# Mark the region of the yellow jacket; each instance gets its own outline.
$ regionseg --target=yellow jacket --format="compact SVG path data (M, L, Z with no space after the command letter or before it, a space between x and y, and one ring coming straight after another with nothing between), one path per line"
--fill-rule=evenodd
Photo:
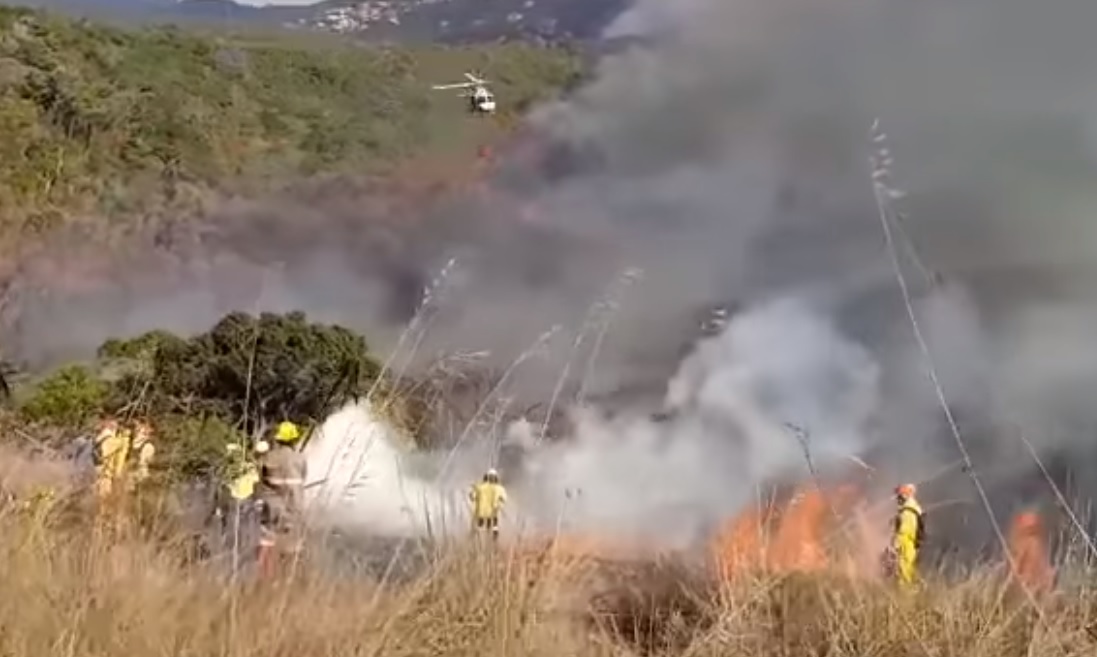
M118 429L107 429L100 433L96 441L96 446L99 456L99 462L97 469L100 478L115 479L122 475L125 469L130 447L130 438L128 432Z
M135 468L133 474L134 479L139 482L148 479L151 472L151 464L155 456L156 449L154 444L150 441L146 441L136 448L136 452Z
M473 511L476 519L488 519L497 518L507 500L506 490L501 484L493 482L478 482L472 486L469 497L473 505Z
M894 527L893 545L896 549L917 546L920 525L922 521L923 510L917 501L913 499L908 499L900 506L895 518Z
M253 463L246 463L241 468L242 471L229 482L228 487L230 496L234 499L242 501L252 497L260 480L259 468Z

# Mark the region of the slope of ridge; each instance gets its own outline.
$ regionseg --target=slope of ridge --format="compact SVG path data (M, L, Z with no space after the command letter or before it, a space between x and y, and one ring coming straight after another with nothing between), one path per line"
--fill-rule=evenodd
M506 127L522 107L564 85L575 73L574 58L562 50L513 45L471 48L371 49L347 46L332 40L197 34L174 29L123 30L21 9L0 7L0 252L6 252L64 224L82 223L96 230L131 228L130 218L193 210L205 191L248 195L311 176L339 173L376 174L409 157L466 149ZM459 98L430 90L430 84L453 79L472 67L489 74L502 101L502 117L481 121L467 115Z

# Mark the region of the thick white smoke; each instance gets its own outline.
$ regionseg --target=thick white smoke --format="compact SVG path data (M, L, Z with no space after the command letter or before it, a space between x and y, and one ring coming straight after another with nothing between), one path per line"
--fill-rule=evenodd
M811 305L798 299L780 299L735 316L724 332L698 345L669 383L665 403L671 417L659 421L640 409L610 418L593 409L577 412L574 433L560 441L528 447L518 471L504 472L512 497L507 529L553 533L557 530L646 540L655 544L685 547L742 506L755 492L754 486L781 476L806 477L809 454L815 467L826 468L862 453L873 440L866 430L877 401L879 368L865 349L849 339ZM487 435L456 453L433 454L417 464L399 446L399 437L363 409L351 407L330 418L308 454L313 480L327 480L330 520L385 534L424 534L431 523L438 532L444 517L450 529L464 529L463 494L491 457ZM324 476L340 442L344 451L329 476Z
M817 468L831 467L865 451L872 439L866 431L877 400L878 367L867 351L844 335L827 318L799 299L781 299L755 307L734 318L723 333L699 344L670 381L665 402L671 417L658 421L638 411L607 419L595 413L581 414L575 435L530 456L529 479L520 482L518 490L539 513L548 508L568 528L587 533L599 531L679 544L699 538L714 524L728 518L755 494L755 486L782 476L807 477L808 454ZM564 499L564 489L576 493Z

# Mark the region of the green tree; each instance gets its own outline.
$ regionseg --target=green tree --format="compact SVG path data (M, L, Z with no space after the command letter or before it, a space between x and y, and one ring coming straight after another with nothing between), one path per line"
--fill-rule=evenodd
M370 356L365 338L343 327L309 322L304 313L250 315L239 311L223 318L210 331L186 340L164 333L144 335L130 341L104 345L103 353L136 355L150 360L147 367L137 368L120 378L115 388L127 395L141 389L141 403L154 413L214 417L250 432L259 427L286 419L302 423L318 422L335 407L360 394L379 374L379 364ZM157 347L149 354L149 345Z
M79 365L73 365L57 371L35 385L29 395L20 405L19 410L25 418L33 422L40 422L69 427L82 427L100 413L108 398L110 390L107 384L98 378L86 367Z

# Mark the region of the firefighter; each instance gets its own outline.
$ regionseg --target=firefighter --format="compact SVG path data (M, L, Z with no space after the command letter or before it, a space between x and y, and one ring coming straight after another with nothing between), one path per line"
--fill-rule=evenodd
M233 442L227 445L227 456L223 482L223 488L219 489L218 502L215 513L219 523L223 545L231 550L233 571L236 572L240 564L239 556L242 547L249 551L257 545L256 506L256 491L261 479L256 457L260 458L269 451L269 444L265 441L258 441L251 455L239 444Z
M893 523L893 534L890 549L893 562L893 574L901 587L910 588L915 584L916 576L917 557L925 536L924 514L916 498L916 488L914 484L902 484L895 489L897 510Z
M251 499L254 495L257 487L261 480L259 468L254 459L249 457L239 445L234 443L228 445L229 459L229 469L227 486L230 498L238 502L243 502ZM255 455L260 457L269 451L269 444L265 441L259 441L254 448Z
M130 477L131 484L136 487L145 483L150 478L152 461L155 457L156 449L153 440L153 432L151 426L146 422L137 422L134 434L131 450L135 459Z
M230 442L226 447L226 465L223 475L222 484L223 488L219 489L218 501L215 513L221 524L222 530L227 532L229 520L238 513L244 515L255 496L256 491L261 481L260 471L256 459L247 454L240 444ZM254 457L260 457L269 451L269 445L264 441L259 441L254 448Z
M497 540L499 536L499 516L507 500L506 490L499 482L498 472L493 467L485 473L481 482L474 484L468 496L473 508L474 531L490 531L493 539Z
M115 491L115 484L123 476L130 448L129 433L121 427L117 420L112 418L103 422L94 444L94 456L96 471L96 479L95 488L98 499L102 502L111 497Z
M259 565L261 573L267 576L272 575L277 557L276 548L281 552L296 554L300 549L299 537L303 510L303 498L307 467L303 454L295 449L302 435L296 424L286 421L279 424L274 433L274 447L264 455L259 466L260 480L259 495L260 515Z

